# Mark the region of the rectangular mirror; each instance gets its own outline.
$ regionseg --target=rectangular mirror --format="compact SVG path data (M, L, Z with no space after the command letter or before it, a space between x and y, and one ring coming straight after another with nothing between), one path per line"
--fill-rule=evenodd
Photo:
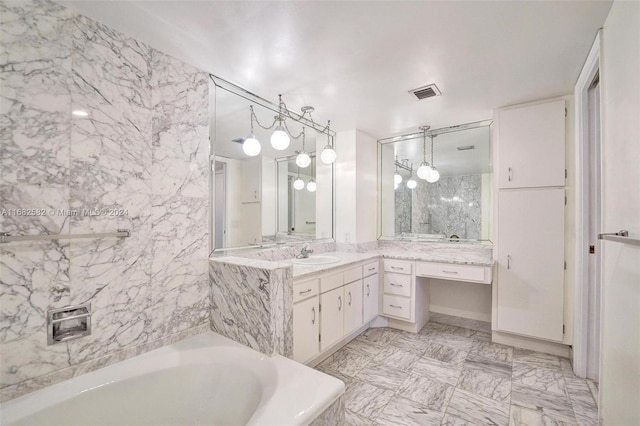
M379 140L379 181L381 220L381 238L423 239L437 241L463 240L468 241L489 240L491 221L491 173L490 120L409 134ZM425 162L430 168L419 169ZM437 172L429 171L432 166Z
M215 250L256 246L265 246L292 241L302 241L333 238L333 203L334 175L333 164L316 163L315 157L329 142L335 148L334 134L329 131L329 138L316 123L292 113L287 114L283 121L282 126L290 138L289 147L278 151L272 146L271 138L278 125L278 106L216 77L212 77L210 87L211 98L210 102L212 151L214 155L211 180L211 203L213 212L211 246ZM244 145L252 132L259 145L259 153L255 155ZM299 183L296 159L302 150L309 155L309 165L299 168Z

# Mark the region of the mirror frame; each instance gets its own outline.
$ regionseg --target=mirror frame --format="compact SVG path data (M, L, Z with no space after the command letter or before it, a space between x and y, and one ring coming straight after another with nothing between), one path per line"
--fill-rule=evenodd
M493 219L493 205L490 206L490 225L489 238L485 240L479 239L458 239L444 238L440 239L432 238L418 238L383 235L383 226L384 218L382 200L382 150L384 145L421 138L425 134L421 131L412 133L405 134L379 139L378 144L378 208L379 219L378 224L378 240L397 241L419 241L436 243L440 242L444 243L453 242L481 244L491 243L492 232L491 227ZM482 127L489 127L490 137L490 147L489 164L492 170L492 156L493 149L491 143L492 126L494 120L490 119L446 127L426 131L427 137Z
M331 237L320 239L304 239L293 241L280 241L243 246L219 248L215 248L215 238L213 230L215 223L215 182L216 134L217 121L215 101L214 104L209 106L210 115L214 117L210 125L209 189L209 204L210 208L209 217L209 250L210 256L223 254L235 251L242 251L250 249L260 249L277 247L292 244L334 242L336 233L336 161L331 166ZM252 103L272 111L277 115L279 111L279 106L231 82L213 74L208 75L215 88L214 96L210 94L209 99L216 99L217 90L221 89L240 97ZM289 118L322 134L328 134L329 141L335 151L338 152L336 132L332 130L321 132L322 127L313 121L291 110L286 110ZM276 231L277 229L278 205L276 197Z

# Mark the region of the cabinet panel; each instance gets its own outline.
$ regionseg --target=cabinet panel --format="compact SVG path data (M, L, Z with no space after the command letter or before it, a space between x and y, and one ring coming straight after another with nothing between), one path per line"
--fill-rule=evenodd
M319 296L294 304L293 309L293 357L295 361L304 363L319 353L319 325L320 321L319 310Z
M378 272L379 264L378 260L374 262L370 263L363 266L363 276L367 277L368 276L379 273Z
M412 270L412 266L413 262L391 259L384 259L384 271L405 274L411 274Z
M344 282L344 273L340 272L340 273L327 276L320 278L320 291L323 293L335 289L335 288L343 286Z
M297 302L308 298L317 295L319 291L319 280L317 279L307 281L298 283L294 283L293 292L293 303L297 303Z
M499 192L498 224L499 228L498 239L499 254L498 259L497 325L498 330L556 341L562 341L564 290L564 189L530 189L526 190L503 190Z
M471 265L463 265L447 263L425 262L417 262L416 267L416 276L433 277L443 279L461 281L474 281L490 283L490 277L486 277L490 274L490 268L486 267Z
M499 166L497 167L499 188L510 188L565 186L565 100L560 100L546 103L500 111L499 116L498 146Z
M359 280L344 286L344 298L345 302L344 321L344 335L347 335L360 327L363 323L363 280Z
M411 319L411 299L400 296L388 295L385 294L383 297L383 313L387 315L393 316L409 320Z
M395 294L410 297L411 295L411 285L412 277L409 275L405 275L390 273L384 273L384 293Z
M380 286L379 277L377 274L364 278L363 283L363 323L369 322L377 316L379 315L379 290Z
M322 294L320 297L321 310L320 315L321 321L320 325L321 339L320 349L323 351L342 338L344 334L344 314L345 304L343 286Z

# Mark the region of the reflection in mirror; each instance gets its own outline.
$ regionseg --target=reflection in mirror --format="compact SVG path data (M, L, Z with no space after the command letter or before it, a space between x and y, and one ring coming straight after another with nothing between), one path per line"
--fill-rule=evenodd
M322 152L327 145L335 147L333 133L303 117L296 121L291 114L280 120L279 107L226 82L212 78L210 86L211 100L211 134L215 155L212 173L211 195L214 216L212 222L212 246L215 250L272 244L281 242L333 238L333 164L315 163L316 152ZM294 189L302 183L303 190ZM299 167L300 182L296 182ZM275 131L277 140L271 141ZM284 131L286 136L277 131Z
M433 130L424 127L421 132L379 140L379 166L381 201L382 237L440 240L488 240L490 235L491 185L490 120Z

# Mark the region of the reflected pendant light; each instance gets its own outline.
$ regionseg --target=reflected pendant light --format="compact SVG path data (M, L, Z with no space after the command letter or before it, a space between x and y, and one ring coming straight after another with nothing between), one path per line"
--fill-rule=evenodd
M243 151L246 155L251 157L259 155L261 151L261 144L257 139L254 133L253 122L254 111L253 110L253 106L250 106L251 115L250 119L251 123L251 132L247 137L242 144Z
M394 185L397 186L403 181L402 175L399 173L398 166L398 160L396 155L395 162L395 166L394 181Z
M293 183L293 185L294 189L298 190L302 190L305 186L305 184L299 174L299 167L298 169L298 174L296 178Z
M306 187L309 192L313 192L312 193L316 191L317 187L316 183L314 179L314 164L312 161L311 166L311 178Z
M296 158L296 163L298 167L304 168L308 167L311 163L311 159L309 155L305 152L305 129L303 126L302 133L302 151L300 151Z
M277 150L284 150L289 147L290 141L290 137L286 132L282 125L282 117L283 119L282 110L282 106L283 104L282 99L282 95L279 95L279 112L278 117L279 125L277 126L270 139L272 147Z
M417 177L421 179L426 180L431 172L432 168L426 160L426 132L431 127L426 125L419 128L423 131L423 161L416 171Z
M411 189L415 189L417 186L417 181L411 177L407 182L406 184L407 188Z
M335 162L337 155L335 151L332 147L330 143L331 138L330 133L330 119L327 125L327 146L326 144L321 153L321 161L325 164L331 164Z
M440 177L440 175L434 164L434 144L433 140L434 136L431 136L431 151L432 169L428 176L426 180L430 183L434 183L438 181Z

